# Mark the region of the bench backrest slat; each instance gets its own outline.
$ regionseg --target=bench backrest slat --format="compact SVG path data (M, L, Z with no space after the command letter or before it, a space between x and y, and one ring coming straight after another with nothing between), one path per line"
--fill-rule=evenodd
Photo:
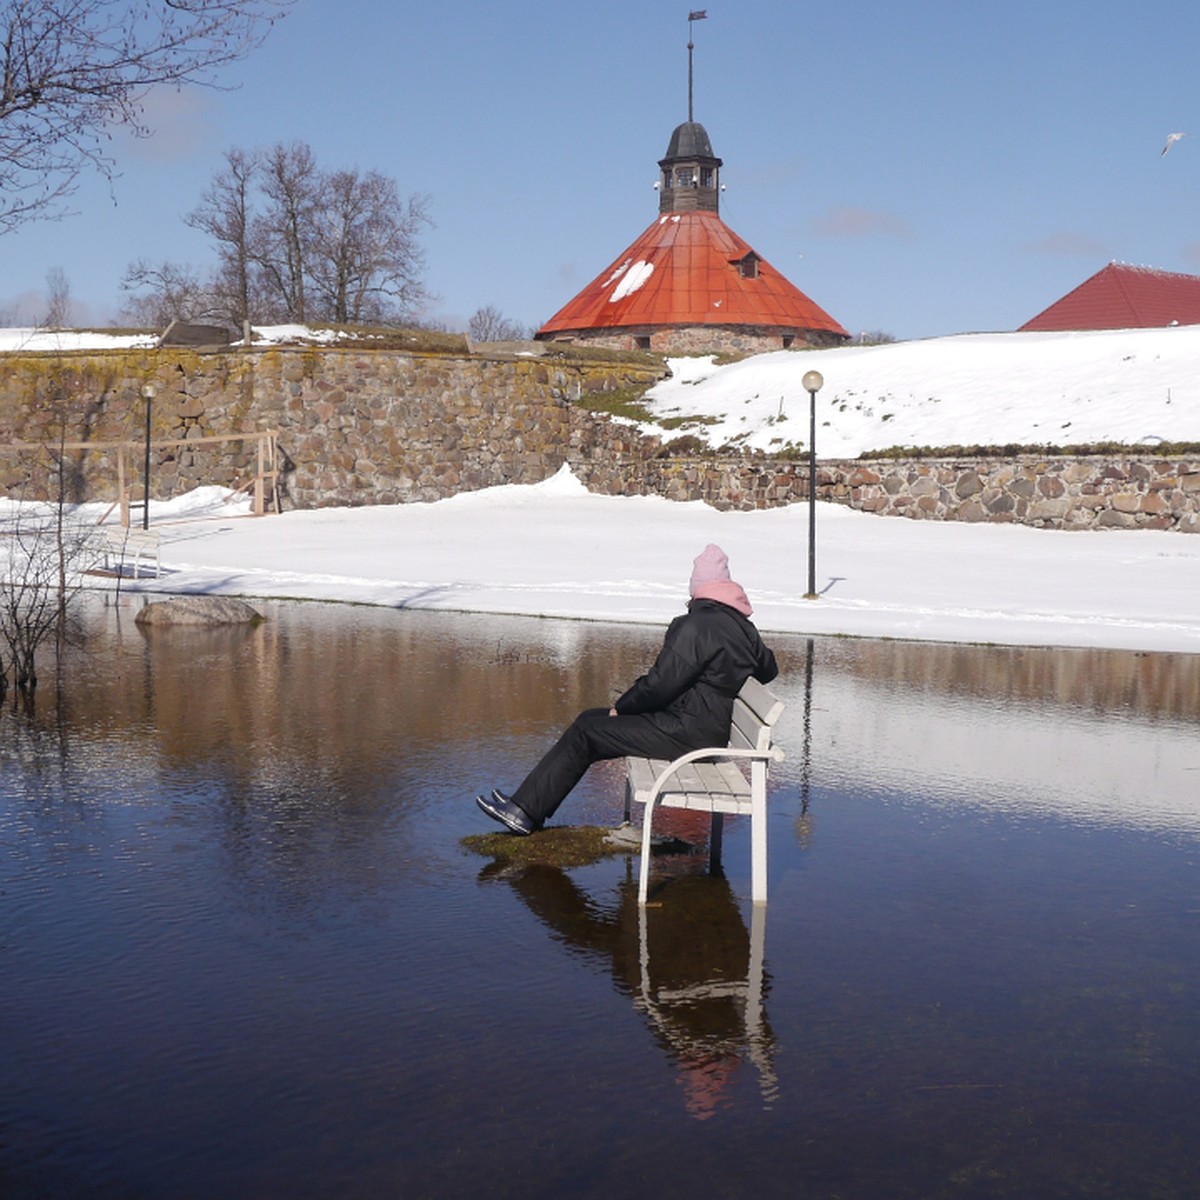
M749 677L734 702L729 744L734 748L743 749L764 750L770 748L772 728L786 706L762 684Z
M767 686L752 677L748 677L740 690L738 697L754 714L761 722L769 726L774 725L785 706L784 702L774 695Z

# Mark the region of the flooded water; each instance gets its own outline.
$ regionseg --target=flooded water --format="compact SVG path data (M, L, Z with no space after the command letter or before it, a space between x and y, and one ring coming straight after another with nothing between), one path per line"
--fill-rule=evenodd
M788 708L778 735L789 756L771 778L769 905L750 906L748 826L727 821L723 877L705 874L703 853L656 861L657 903L638 918L634 858L617 857L575 870L503 868L462 848L463 835L490 830L471 798L488 785L513 785L576 710L609 700L652 660L661 631L635 627L270 604L264 626L233 632L139 632L131 608L93 610L88 644L72 653L59 694L45 681L34 717L6 708L0 719L0 1197L602 1197L1194 1197L1200 1190L1194 1106L1200 1090L1200 659L1184 657L775 638ZM597 767L558 815L559 823L618 823L623 801L619 766Z

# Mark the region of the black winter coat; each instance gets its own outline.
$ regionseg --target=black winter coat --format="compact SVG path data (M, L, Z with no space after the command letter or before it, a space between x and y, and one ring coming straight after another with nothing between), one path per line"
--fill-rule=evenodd
M777 677L778 670L773 652L764 645L755 626L737 610L711 599L691 600L687 613L673 620L654 665L614 703L618 715L649 714L660 729L693 748L726 744L730 731L733 701L746 679L751 675L764 684Z

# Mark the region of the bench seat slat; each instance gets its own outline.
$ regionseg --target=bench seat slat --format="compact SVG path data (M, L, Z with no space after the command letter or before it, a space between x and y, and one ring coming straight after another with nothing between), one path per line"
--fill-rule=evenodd
M678 793L697 793L706 796L728 796L749 799L751 792L750 783L736 764L730 761L711 763L690 763L681 768L665 783L659 802L674 807ZM631 757L626 761L634 801L645 804L649 799L655 780L670 765L667 761Z

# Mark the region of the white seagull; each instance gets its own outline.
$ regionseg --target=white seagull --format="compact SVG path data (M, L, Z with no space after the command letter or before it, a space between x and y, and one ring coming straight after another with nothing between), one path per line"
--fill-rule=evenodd
M1159 157L1166 155L1175 142L1188 135L1182 132L1176 132L1168 135L1164 146Z

